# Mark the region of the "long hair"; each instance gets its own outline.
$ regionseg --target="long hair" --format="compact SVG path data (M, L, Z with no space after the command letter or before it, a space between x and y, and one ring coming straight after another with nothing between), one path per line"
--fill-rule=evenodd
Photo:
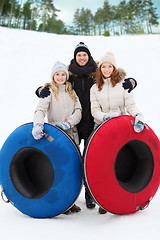
M97 70L96 83L98 87L98 90L101 91L104 83L104 77L101 71L101 65ZM118 83L119 79L119 72L113 65L113 71L110 77L110 80L113 87Z
M56 100L58 101L59 89L59 84L56 83L54 79L53 77L52 82L44 84L46 85L44 86L49 86L55 95ZM65 91L67 92L74 102L75 104L76 102L76 97L73 91L72 86L70 82L66 81L65 84Z

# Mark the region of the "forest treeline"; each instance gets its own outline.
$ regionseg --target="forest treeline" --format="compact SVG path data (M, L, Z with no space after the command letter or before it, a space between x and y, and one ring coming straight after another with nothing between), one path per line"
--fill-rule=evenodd
M66 25L63 21L58 19L57 14L60 10L55 8L53 0L0 0L0 26L40 31L61 34L88 35L106 35L104 36L116 35L129 34L152 33L152 28L159 25L159 19L157 11L152 0L138 0L122 1L117 5L112 5L106 0L104 2L102 7L98 8L94 15L91 10L87 8L76 9L74 13L73 21L73 25L71 26Z

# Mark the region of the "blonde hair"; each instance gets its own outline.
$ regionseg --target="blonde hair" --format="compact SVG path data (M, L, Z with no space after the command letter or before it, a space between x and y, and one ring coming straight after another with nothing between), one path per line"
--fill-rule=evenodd
M54 79L53 77L52 82L44 84L46 85L44 86L49 86L55 95L56 100L58 101L59 89L59 84L56 83ZM74 103L76 103L76 97L73 91L72 86L70 82L66 81L65 84L65 90L72 99L73 99Z

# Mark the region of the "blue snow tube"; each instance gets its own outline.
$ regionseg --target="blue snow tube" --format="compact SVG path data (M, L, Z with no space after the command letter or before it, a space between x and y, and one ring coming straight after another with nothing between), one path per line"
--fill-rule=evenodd
M71 138L63 131L58 128L48 124L44 125L45 136L38 141L34 139L31 132L32 132L33 123L29 123L19 127L12 132L5 142L0 152L0 184L6 197L18 210L27 215L32 217L41 218L54 217L64 212L71 207L76 200L80 192L82 185L82 180L81 157L79 149Z

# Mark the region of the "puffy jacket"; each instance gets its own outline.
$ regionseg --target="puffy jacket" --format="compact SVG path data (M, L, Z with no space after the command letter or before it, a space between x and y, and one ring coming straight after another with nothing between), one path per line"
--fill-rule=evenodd
M80 122L77 126L78 130L78 132L81 138L86 140L89 136L92 131L93 131L94 123L93 118L91 114L90 95L90 89L93 85L95 83L94 76L95 75L83 76L79 76L74 74L70 74L70 78L69 80L71 83L73 88L76 92L79 98L82 108L82 118Z
M132 116L135 116L140 113L139 109L137 108L134 100L133 93L129 93L122 87L122 83L124 79L125 75L125 73L123 70L119 69L119 82L113 87L111 83L110 78L104 80L105 82L103 86L101 91L98 90L98 87L95 83L92 87L90 91L91 109L92 116L94 117L94 122L98 124L102 123L104 121L103 119L105 114L108 113L113 112L117 112L121 115L125 115L128 114Z
M34 125L38 123L40 123L44 124L45 120L45 116L47 113L48 123L54 125L59 122L63 122L68 121L71 125L71 129L67 130L66 132L74 139L77 144L79 143L78 139L78 135L77 128L74 126L76 125L80 122L81 118L81 105L79 101L78 96L76 102L77 103L75 103L65 90L65 85L61 85L60 87L59 85L59 90L58 101L56 100L55 95L51 89L51 93L48 97L44 98L41 98L36 108L34 115ZM78 95L74 92L76 96Z
M95 82L97 64L93 59L92 56L86 66L81 67L77 65L74 59L72 60L70 65L68 66L69 70L70 77L69 80L71 82L72 86L79 98L82 108L82 118L80 122L77 126L80 139L82 139L87 140L89 136L93 130L94 125L94 121L92 116L91 114L90 95L90 89L93 85Z

